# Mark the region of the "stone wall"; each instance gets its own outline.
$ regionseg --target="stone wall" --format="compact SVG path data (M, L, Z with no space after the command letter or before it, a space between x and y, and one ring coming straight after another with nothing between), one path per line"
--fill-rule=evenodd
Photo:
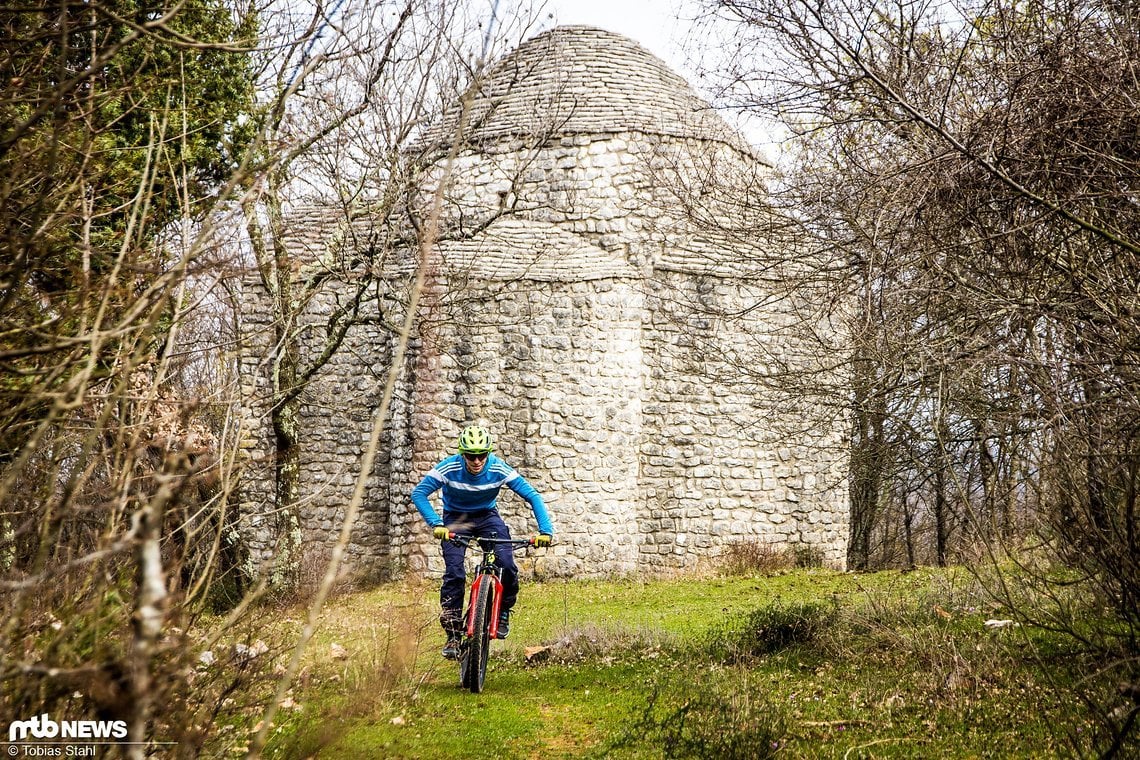
M278 568L279 572L317 573L339 531L358 475L360 462L390 364L394 335L374 325L358 325L351 330L341 350L332 357L301 396L300 454L299 473L303 497L298 507L299 523L294 526L285 512L274 503L274 448L269 405L273 356L276 352L268 316L272 311L267 293L257 278L251 275L242 282L244 311L240 371L243 401L242 430L243 472L240 493L241 528L251 575L259 568L272 567L287 547L302 546L302 567ZM348 561L353 567L384 573L391 549L390 515L392 470L393 430L389 424L367 487L365 504L347 549ZM336 299L336 292L328 292L316 298L303 320L308 329L302 333L301 355L309 361L323 349L323 327ZM379 312L376 300L365 301L363 312Z
M842 566L846 543L846 499L842 429L793 436L775 422L780 410L748 383L730 380L742 352L738 339L762 326L720 321L709 312L733 312L752 300L741 282L661 272L651 283L608 279L560 284L543 283L494 288L497 314L474 325L453 325L415 344L369 484L365 506L348 551L354 568L385 576L405 570L439 572L438 554L406 496L421 474L452 450L457 429L471 420L485 420L499 435L500 451L544 493L558 528L558 543L544 559L544 571L559 574L621 573L691 569L718 555L727 543L750 540L812 549L833 565ZM315 559L338 532L388 366L392 337L363 328L352 331L346 345L305 394L302 469L307 501L302 505L304 542ZM535 529L527 504L505 493L501 510L516 533L526 536ZM681 296L700 297L706 306L695 312ZM263 539L261 557L271 556L272 539Z
M279 526L274 518L275 504L273 459L274 455L273 435L269 422L269 411L272 334L272 309L267 294L254 277L243 277L238 331L241 337L238 352L241 404L239 420L240 427L241 473L239 497L239 529L241 542L249 564L242 570L250 577L271 563L279 537Z
M411 435L416 456L392 509L402 534L418 537L420 545L411 558L411 570L439 569L438 553L407 496L415 482L439 459L454 452L454 440L461 426L480 419L493 429L499 441L498 451L543 493L558 529L558 545L548 552L547 569L553 572L578 572L582 560L599 563L607 572L628 573L637 569L636 537L640 365L639 356L641 297L628 281L599 280L495 290L497 312L472 325L451 324L418 345L412 405L416 413ZM504 491L500 509L515 534L530 535L537 529L527 503Z
M810 552L832 566L844 566L848 515L845 450L846 433L842 425L827 424L825 415L789 407L784 396L756 381L774 356L787 361L797 349L794 340L776 329L788 321L779 301L758 309L772 294L754 284L733 279L658 271L653 281L655 295L649 302L644 349L650 369L643 408L645 435L641 448L641 488L644 497L642 563L651 568L695 568L733 542L758 542ZM809 420L823 418L818 427Z

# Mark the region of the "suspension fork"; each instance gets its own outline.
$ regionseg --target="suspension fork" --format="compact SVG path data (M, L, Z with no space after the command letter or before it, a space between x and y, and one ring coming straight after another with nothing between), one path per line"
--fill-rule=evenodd
M469 638L474 635L475 607L481 585L488 582L494 584L494 595L491 613L490 628L490 636L494 639L497 635L498 624L503 590L500 578L494 572L481 572L475 578L472 584L470 595L471 602L468 607L466 626L466 634Z

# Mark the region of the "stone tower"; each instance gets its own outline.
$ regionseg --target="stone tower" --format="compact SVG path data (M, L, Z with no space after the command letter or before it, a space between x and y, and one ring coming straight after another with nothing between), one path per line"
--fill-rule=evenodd
M762 185L768 168L686 82L631 39L590 27L561 27L534 37L497 63L473 92L448 188L442 230L410 355L401 368L384 442L350 552L353 566L383 573L435 570L438 552L407 497L420 475L452 450L460 427L482 421L498 436L500 453L544 493L557 528L556 544L542 561L544 572L583 575L693 569L735 541L752 541L807 550L831 565L843 566L847 539L846 421L842 410L780 392L774 377L804 371L840 388L843 381L804 336L836 332L784 283L804 266L793 240L781 239L763 207ZM301 524L308 546L319 546L335 535L378 393L375 380L391 365L392 337L379 328L360 325L306 393L302 468L308 489ZM272 537L258 534L257 516L268 507L255 487L243 492L243 517L253 552L271 553ZM458 132L459 114L453 112L426 134L421 144L445 154ZM499 507L518 535L534 532L527 505L505 491ZM404 261L380 277L395 294L408 284L410 264ZM247 324L265 319L256 286L247 283ZM252 350L246 365L247 386L254 389L260 369ZM256 462L264 431L249 438L250 459ZM246 416L255 434L263 416L251 403ZM310 226L311 245L320 250L320 233Z

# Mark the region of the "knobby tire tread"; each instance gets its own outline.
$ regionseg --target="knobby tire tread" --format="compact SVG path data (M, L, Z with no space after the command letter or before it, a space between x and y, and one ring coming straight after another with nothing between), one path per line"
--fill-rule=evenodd
M494 585L492 576L485 576L481 581L475 605L474 634L471 641L467 669L468 688L474 693L480 693L483 689L487 664L489 659L491 614L494 598Z

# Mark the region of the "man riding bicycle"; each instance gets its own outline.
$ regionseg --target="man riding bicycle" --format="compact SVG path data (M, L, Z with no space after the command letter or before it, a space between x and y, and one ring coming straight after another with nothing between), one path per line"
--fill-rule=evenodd
M464 564L466 547L447 540L451 532L481 537L510 538L510 531L497 511L497 498L502 487L506 486L529 503L538 524L539 534L535 542L536 546L549 546L553 535L553 526L541 496L533 486L506 462L493 454L494 440L487 428L474 425L463 428L458 440L458 454L446 458L434 466L411 492L412 502L441 544L445 567L440 593L441 624L449 638L441 654L453 660L458 656L463 624L462 609L466 578ZM497 564L502 568L503 597L498 624L498 638L503 639L508 636L510 612L516 601L519 588L518 571L510 544L501 544L495 550ZM443 509L442 519L433 508L429 496L440 489Z

